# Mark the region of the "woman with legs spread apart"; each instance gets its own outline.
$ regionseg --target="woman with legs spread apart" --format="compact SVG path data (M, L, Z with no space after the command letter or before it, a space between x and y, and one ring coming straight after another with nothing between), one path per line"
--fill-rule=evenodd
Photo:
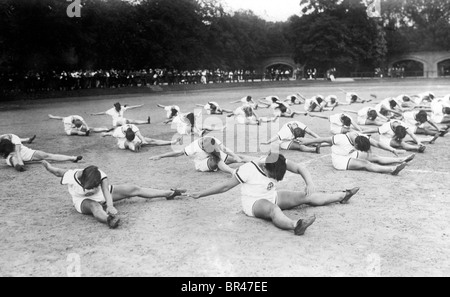
M209 189L186 195L195 199L226 192L241 184L241 198L242 208L245 214L250 217L254 217L271 221L277 227L284 230L293 230L295 235L303 235L305 231L315 220L315 216L304 219L294 220L286 216L283 211L305 204L313 206L322 206L334 203L348 203L349 199L358 192L359 188L338 192L325 193L315 191L315 186L308 170L304 166L288 160L282 155L271 153L266 157L261 158L258 160L247 163L235 170L232 178L223 183L213 186ZM283 191L277 190L276 186L279 181L282 181L287 171L300 175L306 184L306 188L298 191Z
M124 117L124 111L142 107L144 105L129 106L125 105L123 106L118 102L114 104L114 107L104 112L95 113L91 113L91 115L95 116L96 115L110 115L112 118L112 123L114 127L115 127L127 124L133 124L137 125L142 124L150 124L150 115L145 121L143 120L136 120L128 119Z
M133 185L110 185L106 174L95 166L90 166L83 169L67 170L58 168L51 165L45 161L41 161L46 170L57 177L61 178L61 184L68 186L69 193L72 197L73 204L77 212L86 215L92 215L98 221L107 225L113 229L119 226L120 219L116 216L118 212L114 207L114 203L118 201L135 197L139 197L148 199L157 198L165 198L172 201L176 196L181 196L184 190L170 189L172 190L158 190L150 188L145 188Z
M91 132L101 133L102 132L109 132L115 128L108 128L104 127L100 128L90 128L83 118L81 116L75 115L68 116L66 117L56 116L49 114L49 119L62 120L66 135L70 136L74 135L83 136L89 136Z
M47 153L39 150L34 150L27 147L22 144L22 140L17 135L11 134L0 135L0 156L3 156L6 160L6 165L13 167L18 171L25 171L25 163L36 161L46 160L53 161L61 161L59 162L68 161L77 162L81 160L83 156L71 156Z
M118 147L123 150L127 149L136 152L140 151L141 147L146 146L164 146L177 144L182 142L182 137L178 137L177 139L170 141L160 140L147 137L144 137L141 133L138 127L132 124L128 124L117 128L112 132L104 133L103 132L102 136L112 136L116 138Z

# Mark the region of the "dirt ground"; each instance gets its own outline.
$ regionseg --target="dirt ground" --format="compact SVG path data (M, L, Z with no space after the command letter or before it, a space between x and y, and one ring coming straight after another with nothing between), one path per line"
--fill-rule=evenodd
M318 208L306 206L286 211L287 215L295 219L316 214L317 220L302 237L293 236L293 232L280 230L269 222L248 217L242 212L238 187L224 194L199 199L181 198L169 202L164 199L147 200L136 198L116 204L123 224L115 231L89 217L78 214L73 207L66 186L60 185L60 180L44 170L40 164L29 164L27 172L19 173L0 162L0 276L100 276L229 277L368 276L450 276L450 202L449 198L450 172L449 135L426 148L399 176L354 171L338 172L331 165L330 148L323 148L320 155L300 152L284 152L287 158L307 165L320 191L339 191L358 186L362 190L346 205L336 204ZM85 98L16 103L0 108L0 134L13 133L23 137L37 135L35 142L28 147L51 152L85 156L81 163L57 163L59 167L66 169L82 168L94 164L106 172L112 184L133 184L161 189L180 187L196 191L229 178L225 173L199 173L195 171L192 161L186 157L149 161L150 156L166 152L170 147L145 148L139 153L118 150L113 139L94 134L89 137L65 137L62 122L48 119L47 114L64 116L75 114L82 115L91 127L111 125L109 116L88 116L92 112L106 111L117 101L128 105L146 104L141 108L125 112L127 118L144 120L150 114L153 124L140 126L143 135L169 140L174 134L169 125L162 124L166 113L155 104L178 104L182 110L192 110L195 104L215 100L225 108L238 107L228 103L250 94L255 98L276 95L282 98L299 91L307 96L336 94L342 102L344 97L339 87L355 91L365 98L374 93L381 99L403 93L413 94L430 90L441 96L450 93L450 80L398 80L393 82L321 83L299 87L273 88L240 88L182 93ZM258 156L263 154L252 149L252 144L269 136L264 124L260 129L234 132L232 128L212 135L222 138L227 146L241 154L246 146L247 155ZM298 115L297 119L305 123L320 135L329 135L327 121ZM278 189L302 190L304 186L301 177L288 174ZM260 115L270 115L270 109L257 110ZM387 152L376 149L377 154L388 156ZM363 105L351 105L351 109L358 110ZM289 120L281 118L280 125ZM218 116L225 123L226 116Z

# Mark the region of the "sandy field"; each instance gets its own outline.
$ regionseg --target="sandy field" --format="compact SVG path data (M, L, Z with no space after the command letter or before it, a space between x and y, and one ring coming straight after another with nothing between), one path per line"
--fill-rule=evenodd
M239 186L227 193L196 200L189 198L147 200L136 198L115 204L123 223L117 230L111 230L91 217L78 214L73 207L66 187L39 164L29 164L26 172L20 173L0 162L0 276L78 276L222 277L377 276L450 276L450 169L450 135L431 145L397 176L355 171L339 172L331 166L330 148L323 148L320 155L289 151L284 153L287 158L307 165L319 191L339 191L360 186L360 192L346 205L336 204L318 208L306 206L284 212L290 217L297 218L316 215L317 220L303 236L294 236L293 232L278 229L270 222L248 217L241 211ZM197 173L190 158L185 157L148 161L149 156L169 151L170 147L143 148L140 153L118 150L114 139L94 134L89 137L69 137L64 134L62 123L48 118L48 114L64 116L75 114L82 115L91 127L111 125L110 116L92 116L88 113L108 110L117 101L128 105L146 104L141 108L125 112L126 117L133 119L146 119L150 114L153 124L140 126L142 134L155 138L169 140L175 135L170 126L162 124L166 113L155 104L178 104L183 111L192 110L195 104L215 100L225 108L237 108L231 102L249 94L255 98L276 95L283 99L291 93L300 92L307 96L336 94L342 102L345 96L338 88L355 91L363 98L375 93L381 99L403 93L414 94L430 90L439 96L450 93L450 80L415 80L375 81L354 83L319 83L275 88L261 87L256 83L254 87L203 91L103 97L17 102L0 105L0 134L13 133L25 138L37 134L35 142L27 146L49 152L84 156L79 165L70 162L54 164L66 170L96 165L106 172L112 184L132 184L160 189L177 187L197 191L229 178L225 173ZM275 126L262 125L259 130L227 128L224 133L212 132L235 151L257 157L265 153L256 144L268 137ZM330 134L327 120L299 116L295 117L323 137ZM303 190L304 184L301 177L288 173L278 189ZM272 114L268 108L257 111L261 116ZM364 107L359 104L346 107L355 110ZM375 149L378 154L388 156L387 152ZM226 116L218 116L219 121L225 123ZM324 115L342 111L340 107ZM280 119L280 126L289 119ZM303 110L301 105L294 108Z

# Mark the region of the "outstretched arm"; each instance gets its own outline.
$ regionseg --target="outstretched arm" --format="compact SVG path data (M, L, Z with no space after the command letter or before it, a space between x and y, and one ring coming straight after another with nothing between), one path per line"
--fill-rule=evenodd
M277 136L275 136L273 137L267 141L265 142L261 142L261 144L268 145L279 139L279 137Z
M239 185L239 182L235 176L232 177L225 182L221 184L212 187L206 190L196 193L188 194L186 195L195 199L222 193L226 192Z
M401 153L405 153L404 152L403 150L398 150L390 146L375 140L376 139L370 138L370 142L372 146L388 151L392 153L397 156Z
M320 136L308 128L307 129L306 127L305 132L315 138L320 138Z
M47 171L51 173L57 177L63 177L66 171L66 170L55 167L51 165L50 164L50 163L44 160L40 162L42 163L42 164Z
M288 160L286 161L287 169L288 171L301 175L306 185L306 191L308 196L312 194L315 190L314 188L314 184L311 176L309 172L305 166Z
M265 102L260 99L259 98L259 103L263 105L264 108L269 108L270 106L271 105Z
M104 115L106 114L106 111L102 112L96 113L92 113L90 114L91 116Z
M421 141L416 137L414 133L413 133L408 130L410 129L406 130L407 134L414 140L414 143L415 141L417 145L422 145Z
M54 116L50 114L48 114L48 117L51 119L61 120L65 118L64 117L58 116Z
M155 156L149 158L149 160L156 161L154 160L159 160L163 158L176 157L182 156L184 155L184 151L174 151L172 152L171 152Z
M106 178L102 180L101 185L101 189L103 193L104 197L106 201L106 212L109 214L115 215L119 212L114 208L113 199L109 189L109 182L107 178Z
M171 123L173 120L173 118L169 119L168 119L162 122L165 124Z
M315 117L325 119L330 119L326 116L324 116L315 114L308 112L309 116L311 117Z
M143 106L143 103L142 105L128 106L126 106L128 110L133 109L139 108Z
M332 137L321 137L317 138L308 139L304 138L298 138L297 141L300 144L307 145L316 144L327 143L331 145L332 145Z

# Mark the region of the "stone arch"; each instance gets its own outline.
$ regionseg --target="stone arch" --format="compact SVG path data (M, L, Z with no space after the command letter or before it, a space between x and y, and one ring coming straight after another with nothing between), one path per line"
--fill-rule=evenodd
M442 59L439 61L437 61L438 75L439 77L446 76L450 76L450 56L447 58Z

